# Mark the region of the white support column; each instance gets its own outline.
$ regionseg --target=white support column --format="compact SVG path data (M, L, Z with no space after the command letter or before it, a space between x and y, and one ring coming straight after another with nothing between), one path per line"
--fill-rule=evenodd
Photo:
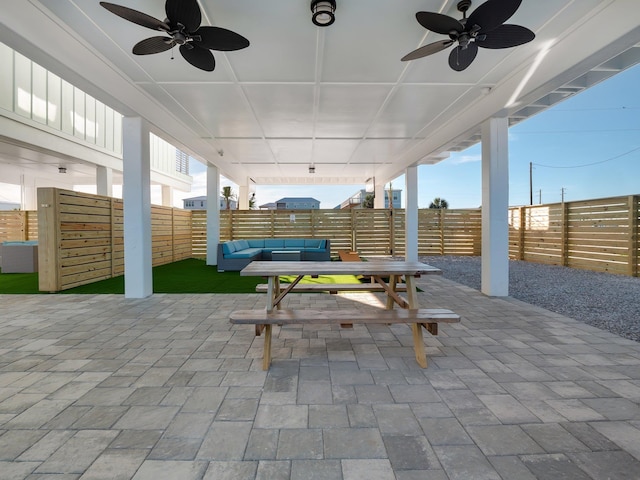
M239 185L238 202L238 210L249 210L249 200L250 196L249 187L246 185Z
M168 207L173 207L173 189L171 186L163 185L162 184L161 189L162 205Z
M509 235L508 218L509 182L508 167L508 118L490 118L482 126L482 194L481 291L485 294L491 296L508 296L509 284L508 242Z
M29 210L34 211L38 209L37 196L37 190L36 183L34 178L28 177L24 174L20 174L20 183L21 206L22 210Z
M124 224L125 293L125 298L144 298L149 296L153 293L152 280L152 246L151 223L150 182L150 149L149 126L146 120L139 117L124 117L123 122L123 190Z
M374 188L374 209L385 209L385 188L384 184L376 184Z
M219 204L220 180L217 166L207 165L207 232L206 265L217 265L217 251L220 235L220 211Z
M111 197L113 196L113 173L112 169L102 166L96 166L96 186L97 194L99 195Z
M418 183L417 166L411 166L406 169L405 176L406 199L405 216L405 260L411 262L418 262Z

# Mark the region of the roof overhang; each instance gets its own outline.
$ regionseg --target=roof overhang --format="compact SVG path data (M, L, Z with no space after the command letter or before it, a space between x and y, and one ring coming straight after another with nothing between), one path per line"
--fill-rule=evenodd
M399 58L416 47L443 38L422 28L415 20L415 11L436 11L460 18L453 0L406 0L400 3L383 0L354 0L339 2L334 25L320 29L311 23L308 4L251 0L200 0L204 24L220 26L239 32L251 41L251 47L237 52L214 52L218 64L214 72L199 71L169 52L141 57L131 54L131 46L154 32L128 22L101 8L97 0L25 0L2 12L0 40L124 114L149 119L154 132L202 162L218 166L222 174L238 184L363 184L373 176L377 183L387 183L410 166L435 163L479 141L481 123L494 116L509 117L511 124L520 122L640 61L640 27L637 21L638 6L634 0L525 0L509 22L526 26L536 33L536 40L523 46L500 50L481 49L476 61L462 73L449 69L446 52L404 63ZM162 20L164 1L158 0L120 1Z

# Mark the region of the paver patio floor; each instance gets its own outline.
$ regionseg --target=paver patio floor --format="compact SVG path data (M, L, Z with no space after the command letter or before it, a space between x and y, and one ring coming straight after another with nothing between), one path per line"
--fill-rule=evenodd
M139 301L112 295L90 296L68 295L0 296L0 476L3 480L176 479L415 480L640 479L640 344L513 299L495 299L437 276L420 278L422 306L449 308L463 316L460 324L441 325L437 338L425 333L429 367L421 370L414 361L410 327L402 325L341 328L325 326L292 326L274 329L273 364L268 373L261 370L262 339L248 326L232 326L227 319L231 310L262 307L264 295L156 295ZM316 309L367 308L382 301L375 294L291 294L285 302Z

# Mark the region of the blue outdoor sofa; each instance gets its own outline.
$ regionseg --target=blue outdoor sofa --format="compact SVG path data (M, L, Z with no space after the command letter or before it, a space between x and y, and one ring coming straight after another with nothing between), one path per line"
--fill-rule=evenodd
M277 238L268 238L266 239L234 240L218 244L218 271L240 271L253 260L272 260L272 251L299 251L301 261L330 261L330 239Z

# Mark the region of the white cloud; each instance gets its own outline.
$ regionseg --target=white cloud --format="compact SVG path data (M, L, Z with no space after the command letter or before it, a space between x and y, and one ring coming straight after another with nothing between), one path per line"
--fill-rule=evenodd
M478 155L461 155L453 157L452 155L451 160L451 164L454 165L458 165L462 164L480 162L482 157L481 158L481 154L476 154Z

